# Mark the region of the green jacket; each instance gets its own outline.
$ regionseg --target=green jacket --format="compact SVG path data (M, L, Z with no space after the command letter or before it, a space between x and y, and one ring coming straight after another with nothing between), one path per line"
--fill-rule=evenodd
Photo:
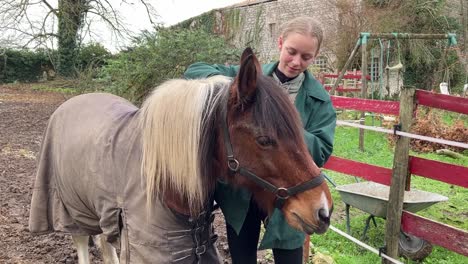
M304 128L304 136L308 149L317 165L321 168L331 155L333 148L334 133L336 124L336 113L332 105L329 95L322 86L310 73L306 71L304 82L299 90L295 100L295 105L300 115ZM246 189L233 188L225 183L219 182L216 189L215 198L217 202L220 206L227 222L239 233L245 219L249 206L251 195ZM305 234L290 227L287 223L281 211L276 208L274 212L270 217L259 249L271 248L294 249L300 247L304 243ZM238 73L239 66L227 66L216 64L213 65L200 62L190 65L184 74L185 78L189 79L204 78L215 75L223 75L233 77ZM278 62L262 65L263 74L271 77L278 64Z

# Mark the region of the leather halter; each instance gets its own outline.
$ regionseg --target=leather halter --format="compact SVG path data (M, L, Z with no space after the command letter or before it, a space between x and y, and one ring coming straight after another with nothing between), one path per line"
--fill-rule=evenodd
M273 184L259 177L252 172L245 168L240 166L239 162L234 156L229 133L227 122L227 110L221 110L222 114L222 122L224 138L224 143L226 148L227 156L227 165L229 169L233 174L238 173L243 176L251 180L261 187L273 193L276 197L274 205L276 208L281 209L289 197L316 187L317 187L324 182L324 176L322 172L316 177L310 180L304 182L300 184L289 188L281 187L277 187Z

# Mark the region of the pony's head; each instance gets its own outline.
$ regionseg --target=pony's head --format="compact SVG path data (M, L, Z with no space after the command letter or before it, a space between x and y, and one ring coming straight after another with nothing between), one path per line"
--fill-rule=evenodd
M261 71L260 65L252 50L247 48L242 55L240 68L238 74L230 87L225 114L226 124L219 132L218 144L224 146L224 150L217 153L219 161L229 168L226 178L232 185L246 187L251 191L259 206L271 215L275 207L281 209L290 225L309 234L325 232L329 225L332 208L332 199L327 185L324 181L320 170L314 162L305 144L302 125L297 111L284 90L280 88L272 78L264 76Z
M325 232L329 224L332 205L331 195L319 169L310 156L303 138L303 129L297 112L284 90L279 87L272 78L262 75L259 63L251 49L246 49L242 55L240 69L234 81L227 77L219 76L195 80L170 80L155 89L143 104L141 112L142 142L143 146L142 173L146 178L148 203L150 207L155 198L161 199L170 207L180 212L195 215L201 211L213 192L218 178L222 177L233 185L248 188L261 208L270 215L275 207L281 209L290 225L309 234Z

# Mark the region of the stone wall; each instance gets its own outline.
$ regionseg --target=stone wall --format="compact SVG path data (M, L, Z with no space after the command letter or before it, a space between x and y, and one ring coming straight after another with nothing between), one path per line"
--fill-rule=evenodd
M324 30L325 39L322 45L322 52L326 52L329 41L326 37L334 34L336 30L336 24L335 19L336 13L334 5L330 3L334 1L318 0L263 0L258 1L248 1L229 7L219 10L223 15L224 19L223 23L229 23L229 17L235 14L238 18L239 22L235 31L230 38L231 42L240 48L248 45L254 47L261 60L265 62L278 59L278 39L281 24L297 16L306 15L314 17L321 23Z

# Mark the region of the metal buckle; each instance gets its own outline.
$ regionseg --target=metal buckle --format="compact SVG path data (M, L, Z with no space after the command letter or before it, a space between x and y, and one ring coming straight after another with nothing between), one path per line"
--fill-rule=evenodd
M205 229L206 228L202 225L203 226L199 226L193 229L192 230L193 234L196 235L201 235Z
M277 189L275 193L277 197L277 198L282 199L288 199L290 197L288 189L284 188L285 187L281 187Z
M201 255L205 253L206 251L206 247L205 245L201 245L201 246L196 247L195 251L196 255Z
M236 172L239 170L239 162L233 157L228 157L228 161L227 163L228 167L231 171Z

